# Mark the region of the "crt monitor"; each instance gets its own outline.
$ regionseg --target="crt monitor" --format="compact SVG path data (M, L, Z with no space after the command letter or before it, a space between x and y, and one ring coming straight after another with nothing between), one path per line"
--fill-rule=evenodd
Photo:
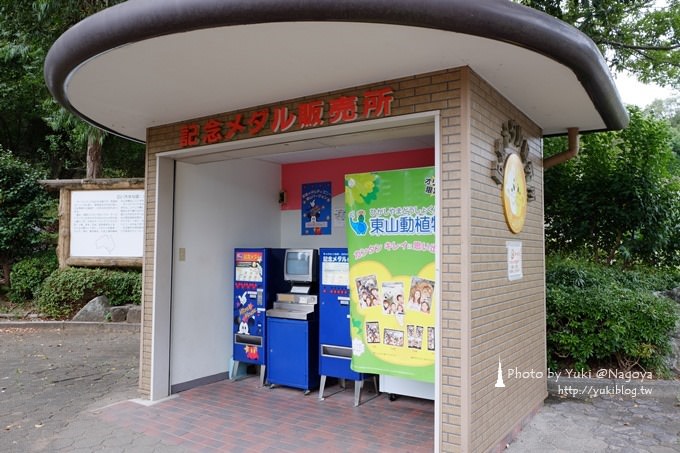
M315 283L317 280L317 267L318 253L316 249L286 249L284 263L284 279L291 282L306 283Z

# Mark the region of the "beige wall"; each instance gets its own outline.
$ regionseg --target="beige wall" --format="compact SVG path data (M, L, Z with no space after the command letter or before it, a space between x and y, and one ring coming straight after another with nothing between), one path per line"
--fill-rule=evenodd
M470 211L469 220L469 296L470 398L470 451L488 451L514 429L520 417L530 413L541 404L547 395L545 379L518 379L507 376L510 368L526 372L546 373L544 279L542 152L541 130L477 75L470 72L467 132L469 136L468 146L469 182ZM534 174L531 184L535 187L536 199L528 204L527 218L523 230L518 234L511 233L506 224L500 202L500 188L490 178L495 140L499 139L502 125L511 118L520 125L530 150L529 161L533 162ZM506 241L518 241L522 242L523 276L521 280L509 281L507 274L507 260ZM495 388L499 357L502 362L505 388Z
M145 208L146 222L146 230L143 249L144 253L142 275L143 280L142 297L142 315L139 380L139 389L143 396L150 395L152 350L153 292L155 235L154 231L156 223L156 185L157 175L156 158L154 150L156 143L155 139L147 132L147 150L145 176L145 190L146 204Z
M333 98L339 95L360 94L368 88L391 86L394 91L393 116L439 110L441 123L441 148L438 189L441 195L442 218L438 221L441 234L441 341L439 349L441 394L437 395L441 406L440 447L441 451L486 451L498 445L545 397L545 380L511 382L505 389L494 389L499 354L506 365L545 371L542 180L540 130L469 69L461 68L390 81L315 98ZM491 160L494 156L494 139L500 138L501 124L510 119L519 121L531 145L531 156L537 175L534 181L539 199L529 204L529 214L524 231L517 236L510 233L503 218L499 187L490 178ZM147 396L150 392L151 372L151 326L153 310L153 268L156 179L156 153L177 149L180 124L152 128L148 132L146 184L147 206L147 230L145 246L142 341L140 376L140 391ZM522 240L524 249L524 278L518 282L508 283L506 273L505 240ZM291 107L302 99L289 102Z

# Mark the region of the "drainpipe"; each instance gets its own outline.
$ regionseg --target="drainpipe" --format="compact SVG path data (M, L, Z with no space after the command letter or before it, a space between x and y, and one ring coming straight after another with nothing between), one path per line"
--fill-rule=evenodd
M544 170L555 166L565 162L571 159L577 155L579 151L579 129L574 127L567 129L568 133L568 148L567 150L552 156L543 159L543 166Z

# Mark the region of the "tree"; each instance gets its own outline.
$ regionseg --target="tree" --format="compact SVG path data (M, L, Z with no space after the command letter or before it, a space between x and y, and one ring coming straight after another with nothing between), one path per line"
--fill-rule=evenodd
M645 110L645 112L667 122L670 127L671 141L671 147L678 158L680 164L680 95L666 99L658 99L652 102ZM680 174L680 165L677 169Z
M614 72L628 71L644 83L654 82L660 85L680 88L680 0L669 0L661 2L656 0L514 0L546 13L573 25L588 36L598 45Z
M80 120L69 112L62 108L57 106L52 100L43 103L47 106L45 110L51 112L44 118L53 131L48 137L59 143L60 133L68 140L61 145L74 152L85 150L85 178L90 179L101 178L103 175L103 164L102 153L104 141L108 134L96 127L87 124Z
M548 251L588 251L595 260L611 264L616 261L625 263L644 262L654 264L680 264L680 177L671 171L677 166L677 158L670 148L670 132L667 122L642 113L639 109L630 107L631 123L624 131L591 134L582 137L579 157L562 165L547 170L544 176L545 188L546 247ZM545 140L545 154L550 155L566 146L563 138Z
M144 149L142 145L115 138L108 138L100 129L86 124L64 110L52 100L43 80L43 62L49 48L56 39L71 26L88 16L116 3L121 0L38 0L32 1L0 0L0 145L12 150L16 156L48 171L48 178L88 178L106 176L109 172L119 176L143 176ZM125 163L126 167L106 169L106 161L114 165L119 162ZM129 156L107 158L107 154L133 153ZM129 162L131 156L135 159L135 164Z
M12 149L17 156L25 156L30 160L40 155L46 144L45 137L50 131L42 119L40 106L43 98L48 94L42 78L42 64L43 52L34 46L27 44L23 38L27 33L11 29L10 24L13 17L3 1L0 5L0 144L7 149Z
M45 218L50 202L44 189L39 185L38 181L41 175L29 165L19 160L10 152L0 148L0 261L7 284L9 279L11 265L18 260L35 252L45 243Z

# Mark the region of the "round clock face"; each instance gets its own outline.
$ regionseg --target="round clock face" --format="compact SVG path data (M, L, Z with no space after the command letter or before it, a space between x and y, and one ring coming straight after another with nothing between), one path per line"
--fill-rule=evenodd
M504 171L502 194L504 212L507 224L512 232L518 234L522 229L525 221L527 206L527 188L524 170L524 166L518 154L514 153L509 155L505 162Z

